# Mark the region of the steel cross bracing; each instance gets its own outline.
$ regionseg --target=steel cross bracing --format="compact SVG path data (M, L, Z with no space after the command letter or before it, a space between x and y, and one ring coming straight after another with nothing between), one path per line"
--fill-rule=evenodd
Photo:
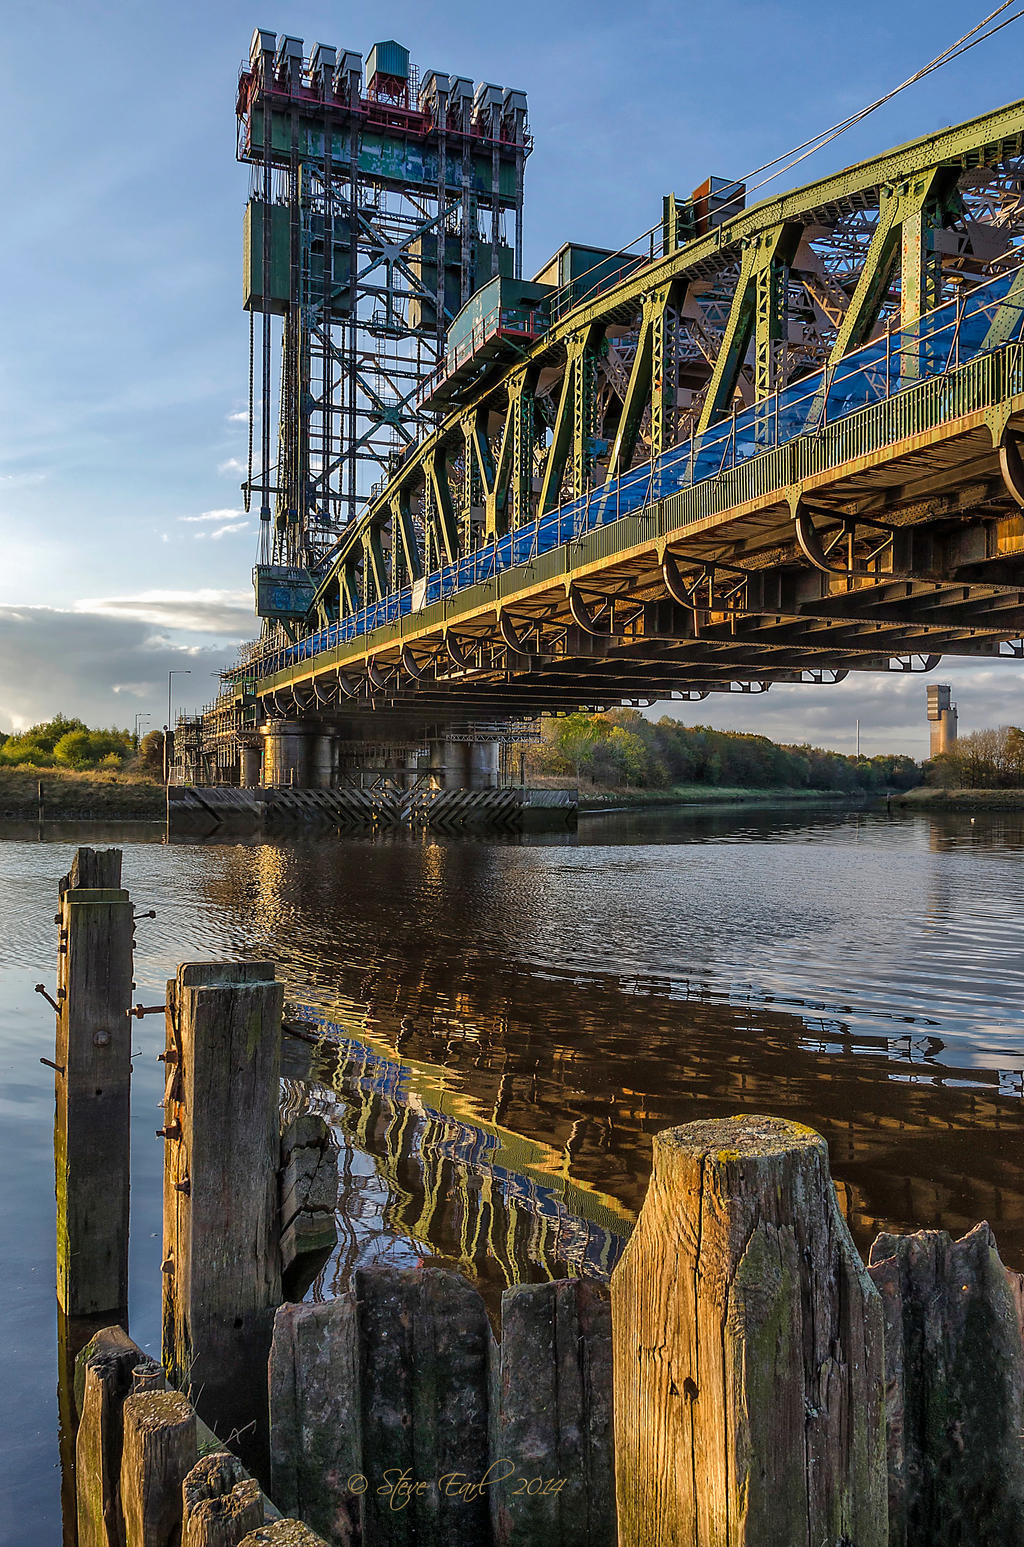
M421 82L399 44L376 45L364 78L362 56L316 44L307 58L300 39L257 31L238 89L238 156L254 169L246 229L246 305L259 319L259 369L251 372L249 475L243 487L247 503L256 496L262 521L261 562L305 572L321 563L369 496L416 440L425 424L416 395L441 358L447 324L476 285L521 263L523 165L530 148L523 94L489 87L432 72ZM275 400L273 359L280 357L280 383ZM505 241L506 215L514 222L513 246Z
M1024 461L1024 361L1019 340L1024 287L1024 103L1017 103L759 205L694 236L677 217L662 253L575 308L554 297L550 330L476 378L379 491L322 572L303 640L258 660L248 685L267 712L410 715L523 714L765 688L778 681L831 680L853 669L926 669L943 654L998 655L1024 632Z

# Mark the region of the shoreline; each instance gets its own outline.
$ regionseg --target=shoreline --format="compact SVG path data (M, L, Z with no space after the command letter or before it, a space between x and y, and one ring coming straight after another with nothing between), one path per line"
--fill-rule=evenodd
M891 797L891 805L912 809L916 807L943 810L983 810L1024 811L1024 788L1004 789L946 789L920 787Z
M780 788L685 786L672 791L647 792L638 790L609 792L606 796L592 794L580 797L578 811L579 817L652 809L662 809L695 806L718 806L838 803L861 804L885 798L874 793Z

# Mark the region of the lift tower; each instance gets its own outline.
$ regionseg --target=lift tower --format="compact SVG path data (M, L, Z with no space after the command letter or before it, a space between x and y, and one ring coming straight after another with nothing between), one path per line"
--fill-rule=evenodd
M364 64L361 54L316 43L306 57L302 39L256 29L237 93L238 157L252 168L244 227L244 305L250 314L250 427L246 509L255 496L261 519L260 561L255 574L258 614L286 627L304 618L313 593L313 577L376 484L391 474L424 427L417 397L442 360L447 325L475 289L495 275L521 276L523 175L530 144L525 93L431 70L421 76L399 42L374 43Z

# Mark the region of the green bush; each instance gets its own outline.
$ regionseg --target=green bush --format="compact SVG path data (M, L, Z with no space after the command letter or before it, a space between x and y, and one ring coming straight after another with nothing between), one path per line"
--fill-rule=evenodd
M127 732L118 730L90 730L83 721L58 714L52 720L38 724L23 732L6 737L0 745L0 765L7 766L23 765L42 768L64 767L80 770L99 767L120 768L131 751L131 738Z

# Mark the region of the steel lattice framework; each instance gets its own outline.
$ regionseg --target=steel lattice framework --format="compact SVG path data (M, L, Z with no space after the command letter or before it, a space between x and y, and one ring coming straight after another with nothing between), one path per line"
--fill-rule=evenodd
M301 39L256 30L238 91L238 156L253 168L245 228L245 303L252 319L249 474L243 492L258 499L263 526L260 560L273 568L259 592L261 614L287 624L301 616L309 597L308 572L322 562L379 480L414 446L424 424L416 394L441 359L447 326L473 289L496 273L517 274L521 265L524 162L530 150L524 93L431 72L421 80L405 49L393 41L373 46L364 69L361 55L316 44L306 57ZM279 347L279 384L275 383L274 355ZM512 242L506 242L506 219L512 220Z
M741 188L712 178L688 200L665 199L659 249L638 257L567 248L533 282L491 277L450 324L444 358L419 392L420 435L319 564L289 641L265 638L224 681L238 728L309 719L333 737L398 742L580 708L764 691L776 682L836 682L853 670L930 670L943 655L1024 657L1024 102L1015 103L746 209Z

